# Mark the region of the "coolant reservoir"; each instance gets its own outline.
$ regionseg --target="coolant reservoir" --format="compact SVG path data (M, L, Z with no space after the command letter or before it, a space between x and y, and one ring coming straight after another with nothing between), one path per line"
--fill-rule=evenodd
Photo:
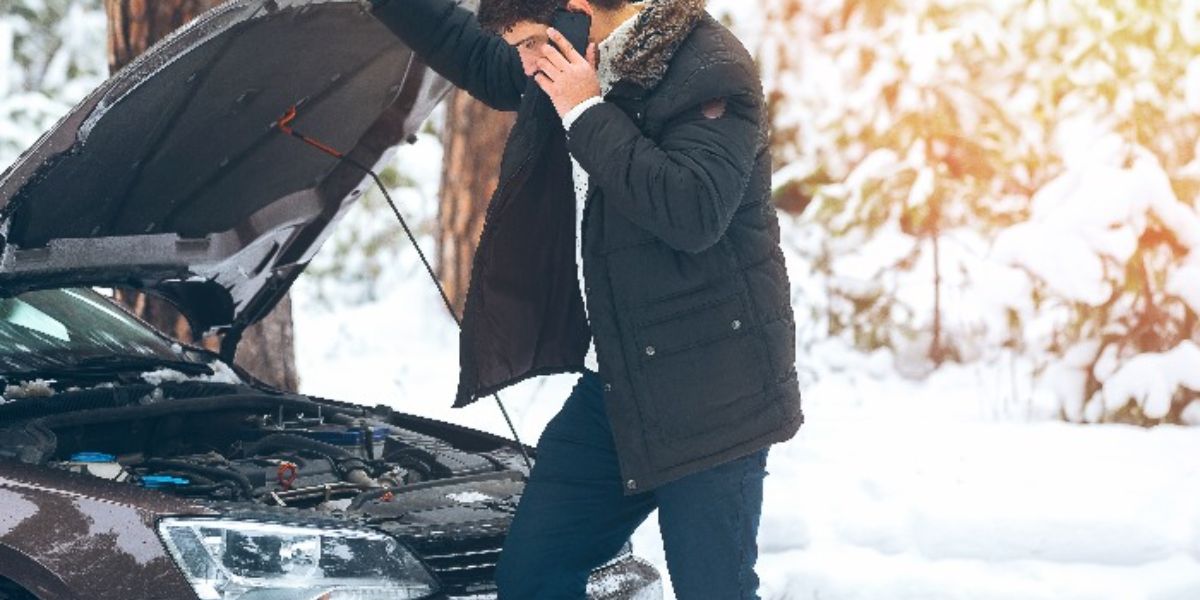
M130 475L122 465L116 461L116 457L110 454L98 452L81 452L71 455L69 460L61 463L62 468L74 472L86 474L104 479L121 482L126 481Z

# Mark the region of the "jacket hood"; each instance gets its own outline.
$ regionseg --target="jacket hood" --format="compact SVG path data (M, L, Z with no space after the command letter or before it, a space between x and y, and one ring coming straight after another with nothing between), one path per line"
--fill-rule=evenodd
M11 294L31 289L70 286L133 286L168 298L187 315L196 331L238 331L266 315L317 251L336 219L366 188L365 173L349 164L376 165L387 150L416 130L450 86L423 66L388 30L353 0L230 0L165 39L102 84L0 176L0 293ZM351 160L339 160L283 133L277 122L293 105L298 109L292 127L343 152Z
M647 3L645 8L639 13L620 54L613 63L614 74L620 79L624 79L648 89L655 87L665 74L672 58L682 43L706 14L706 0L655 0Z

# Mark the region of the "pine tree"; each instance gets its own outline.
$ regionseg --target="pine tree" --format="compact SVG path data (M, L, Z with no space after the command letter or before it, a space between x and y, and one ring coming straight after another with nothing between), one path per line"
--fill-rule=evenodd
M1149 392L1167 364L1198 354L1197 309L1200 305L1197 211L1197 114L1200 110L1200 63L1193 58L1200 41L1195 2L1077 3L1040 0L969 2L858 0L813 4L776 0L765 7L759 51L774 119L777 198L813 198L813 205L796 220L789 243L802 263L798 310L813 322L809 343L838 338L865 352L889 351L901 372L920 378L944 362L998 361L1005 353L1033 362L1040 395L1049 396L1064 418L1152 423L1183 420L1200 383L1172 373L1164 393ZM1101 177L1121 186L1087 187Z
M0 170L8 166L46 130L106 77L104 52L97 50L104 45L104 16L100 0L5 0L4 8L0 13Z

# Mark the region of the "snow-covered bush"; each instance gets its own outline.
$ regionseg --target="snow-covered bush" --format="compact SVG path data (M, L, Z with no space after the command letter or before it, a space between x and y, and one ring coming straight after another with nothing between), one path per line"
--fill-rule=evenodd
M777 200L784 207L813 202L790 229L789 242L802 265L798 311L815 323L809 342L836 336L867 352L890 351L900 373L922 377L944 362L997 361L1014 354L1033 362L1037 383L1034 402L1049 402L1071 420L1188 421L1200 411L1187 408L1200 394L1196 379L1200 277L1200 214L1195 210L1200 171L1196 158L1200 133L1200 2L1185 0L1153 3L1052 0L961 1L833 0L811 3L770 0L761 19L746 26L762 40L758 51L773 109Z
M1070 420L1126 420L1136 422L1182 421L1185 407L1200 396L1200 350L1196 345L1197 335L1197 255L1191 251L1200 246L1200 214L1178 199L1167 175L1153 154L1135 145L1130 152L1129 165L1096 163L1072 167L1034 195L1031 219L1001 232L995 247L995 257L1026 269L1036 281L1042 296L1041 308L1066 315L1051 337L1036 347L1047 352L1043 363L1051 363L1068 348L1087 357L1070 371L1060 365L1042 376L1047 379L1068 377L1072 385L1056 382L1049 388Z
M106 22L101 0L2 0L0 12L0 172L76 103L107 77Z

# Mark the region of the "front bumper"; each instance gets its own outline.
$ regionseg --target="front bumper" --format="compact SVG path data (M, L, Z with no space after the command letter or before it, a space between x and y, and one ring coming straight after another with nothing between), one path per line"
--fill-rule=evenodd
M587 586L587 596L589 600L663 600L663 591L661 577L657 570L645 560L635 556L627 555L598 569L591 574ZM449 600L496 600L496 593L487 593L462 596L449 596Z

